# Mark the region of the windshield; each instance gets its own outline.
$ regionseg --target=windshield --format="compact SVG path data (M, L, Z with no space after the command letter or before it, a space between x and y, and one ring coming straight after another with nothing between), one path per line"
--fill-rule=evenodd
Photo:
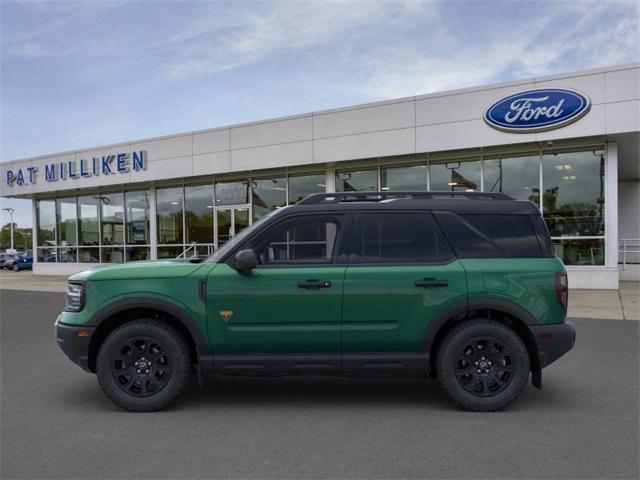
M287 207L282 207L267 214L256 221L250 226L246 228L223 245L210 256L206 259L205 263L216 263L230 251L233 249L261 225Z

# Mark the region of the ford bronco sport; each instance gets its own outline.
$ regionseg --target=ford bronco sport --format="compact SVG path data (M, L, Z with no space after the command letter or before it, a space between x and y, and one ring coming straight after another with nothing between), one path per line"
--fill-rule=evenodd
M191 373L225 375L312 375L435 376L448 396L461 407L475 411L500 410L519 398L530 377L534 386L541 388L541 370L572 348L576 337L573 325L565 321L568 295L566 270L554 253L552 242L538 208L528 201L515 201L503 194L431 192L368 192L312 195L293 206L274 211L247 228L205 260L160 260L98 267L70 276L65 308L56 321L57 342L69 358L87 371L96 373L103 391L116 405L131 411L153 411L167 406L179 395Z

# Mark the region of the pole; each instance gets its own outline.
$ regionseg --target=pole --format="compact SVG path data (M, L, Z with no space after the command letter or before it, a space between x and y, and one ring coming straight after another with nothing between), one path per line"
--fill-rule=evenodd
M10 216L10 248L13 252L14 248L14 232L13 219L13 215L15 211L13 208L3 208L3 210L5 210L9 212Z

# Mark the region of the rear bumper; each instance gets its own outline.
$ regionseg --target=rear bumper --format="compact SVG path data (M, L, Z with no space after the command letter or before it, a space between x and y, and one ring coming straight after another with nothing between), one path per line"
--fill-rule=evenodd
M559 324L543 325L529 326L534 336L538 346L540 364L540 368L546 367L572 349L575 344L576 332L574 325L570 322Z
M58 318L55 324L55 333L57 344L71 361L78 365L87 372L91 372L88 361L90 341L96 327L73 326L60 323Z

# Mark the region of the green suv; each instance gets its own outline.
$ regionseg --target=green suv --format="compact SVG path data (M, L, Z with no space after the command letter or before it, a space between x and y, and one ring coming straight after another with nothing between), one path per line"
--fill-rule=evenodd
M541 388L541 370L574 347L575 329L566 319L568 293L564 264L555 257L552 242L538 208L530 202L514 200L504 194L413 192L320 193L263 217L204 260L164 260L100 266L71 276L66 296L66 307L56 320L56 340L68 357L87 371L95 373L104 392L116 405L131 411L153 411L167 406L178 396L191 374L246 375L436 376L450 399L467 410L486 411L504 409L524 391L530 374L533 385Z

